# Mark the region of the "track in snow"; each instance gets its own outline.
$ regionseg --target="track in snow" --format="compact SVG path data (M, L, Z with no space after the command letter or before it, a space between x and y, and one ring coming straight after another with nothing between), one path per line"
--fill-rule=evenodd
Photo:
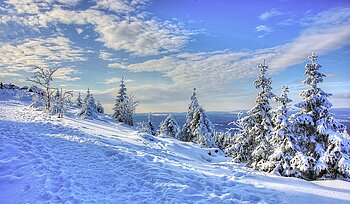
M324 189L302 180L276 177L253 171L225 161L225 157L219 154L211 156L206 155L208 150L200 148L194 145L177 141L171 138L158 138L147 135L140 135L135 130L121 126L113 122L106 117L96 121L82 120L75 118L73 113L61 120L42 116L41 112L35 111L23 104L0 100L0 203L31 203L35 202L54 203L162 203L289 203L294 195L313 196L296 192L289 193L275 187L271 183L275 182L284 188L289 181L294 185L314 185L308 188L314 188L317 192ZM321 201L342 203L347 201L330 197L319 197ZM338 196L349 200L350 191L338 192Z

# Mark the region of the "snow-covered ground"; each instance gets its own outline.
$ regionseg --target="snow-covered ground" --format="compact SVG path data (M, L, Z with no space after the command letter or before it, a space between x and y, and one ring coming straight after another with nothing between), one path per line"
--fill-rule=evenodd
M101 116L96 120L83 120L76 117L74 109L69 110L63 119L46 116L40 112L28 107L28 103L0 93L0 203L182 203L338 203L350 203L350 183L345 181L319 181L311 182L294 178L286 178L252 170L233 163L222 152L215 149L203 149L193 144L181 142L169 137L155 137L139 133L135 130L117 123L107 116Z

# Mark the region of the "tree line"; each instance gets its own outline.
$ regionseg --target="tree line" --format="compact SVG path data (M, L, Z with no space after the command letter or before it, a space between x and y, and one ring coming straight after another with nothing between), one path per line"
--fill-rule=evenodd
M264 61L258 66L260 74L252 85L259 90L256 99L256 104L248 111L244 117L240 113L238 120L233 122L237 127L233 135L230 131L224 132L216 132L204 109L199 105L195 90L193 92L186 117L186 121L181 129L175 119L170 115L161 123L158 132L153 126L150 115L145 130L154 135L169 135L186 142L194 142L204 147L216 147L221 149L233 158L234 162L244 163L249 167L283 176L303 178L309 180L324 178L350 178L350 140L344 125L337 121L330 112L332 105L328 99L331 94L325 92L318 86L326 76L318 70L322 67L317 62L317 56L313 53L309 57L310 63L306 63L305 70L306 79L302 82L309 87L300 93L302 101L294 105L300 110L296 113L290 115L291 101L288 97L289 90L287 86L282 86L280 96L275 95L272 91L272 80L267 75L268 67ZM279 104L276 108L272 108L270 104L271 99Z
M220 149L233 158L233 162L240 162L255 169L273 173L283 176L296 177L311 180L322 178L350 178L350 140L344 125L338 122L329 111L332 106L328 99L331 94L324 92L317 84L322 83L325 75L318 71L322 67L317 62L317 56L313 53L309 57L310 63L306 63L305 70L306 79L302 82L309 87L300 93L302 101L294 105L299 109L297 113L290 114L291 101L288 97L289 90L287 86L282 86L280 96L275 95L272 91L272 80L267 75L268 67L264 61L258 66L260 73L252 85L259 90L256 99L256 105L246 112L244 118L240 113L238 120L233 122L236 127L235 132L217 132L203 108L199 103L195 88L190 99L185 123L181 128L170 113L157 129L152 121L152 115L150 114L147 122L143 122L138 125L138 130L157 136L168 135L185 142L193 142L203 147ZM48 113L62 117L67 108L73 105L81 108L77 114L79 117L93 119L99 114L105 114L101 102L96 102L89 88L83 101L79 92L74 104L71 100L73 92L51 87L52 76L58 69L35 67L32 77L26 79L34 84L29 90L35 93L32 98L32 106L40 106ZM133 95L127 95L127 88L122 78L116 98L112 116L117 121L134 127L134 118L135 110L139 103ZM270 104L272 99L280 105L273 109Z

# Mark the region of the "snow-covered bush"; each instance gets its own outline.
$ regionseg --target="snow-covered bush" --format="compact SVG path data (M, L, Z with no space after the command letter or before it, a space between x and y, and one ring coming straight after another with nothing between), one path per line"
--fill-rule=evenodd
M16 93L16 94L15 98L19 100L22 100L26 95L28 93L27 90L23 89L19 89Z
M72 91L63 91L63 89L59 90L60 89L56 89L55 97L53 97L52 103L50 111L52 115L56 115L57 113L58 118L62 118L67 109L71 104L71 102L70 100L73 95Z
M155 136L157 132L156 129L155 125L152 120L152 115L150 112L148 115L147 122L144 121L137 124L137 129L141 132L150 134Z
M171 114L169 114L164 121L161 122L158 133L160 135L168 135L174 137L178 139L181 139L179 138L181 131L180 127L177 122L173 117Z
M215 131L214 134L214 142L217 147L222 150L226 151L227 148L233 143L234 135L229 131Z
M136 127L139 132L144 133L149 133L149 127L147 122L146 121L142 121L137 123L136 122Z

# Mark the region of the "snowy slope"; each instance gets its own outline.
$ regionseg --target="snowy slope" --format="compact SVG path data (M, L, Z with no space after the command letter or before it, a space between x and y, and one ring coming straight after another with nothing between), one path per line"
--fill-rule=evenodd
M92 121L75 118L74 109L68 111L66 118L61 119L45 116L40 112L28 107L26 102L15 100L0 93L0 203L318 203L350 203L350 183L343 181L322 181L310 182L294 178L285 178L251 170L232 163L220 151L216 153L214 149L202 149L193 144L181 142L169 137L160 138L138 133L133 129L118 124L106 116L102 116L97 120Z

